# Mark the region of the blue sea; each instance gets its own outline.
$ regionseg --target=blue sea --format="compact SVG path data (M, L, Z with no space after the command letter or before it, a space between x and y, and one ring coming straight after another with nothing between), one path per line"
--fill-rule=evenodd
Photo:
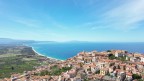
M130 52L135 52L142 53L143 55L144 51L144 43L101 43L95 42L97 43L93 42L39 42L35 43L29 44L30 47L31 45L34 49L35 50L39 53L46 56L58 59L65 60L76 55L78 55L76 54L82 51L91 51L96 50L100 52L101 51L106 51L111 49L115 49L126 50Z

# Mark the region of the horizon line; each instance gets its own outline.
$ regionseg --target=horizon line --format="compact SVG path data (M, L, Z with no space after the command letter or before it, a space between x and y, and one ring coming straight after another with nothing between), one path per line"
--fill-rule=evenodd
M31 41L44 42L91 42L104 43L140 43L144 42L144 41L94 41L80 40L69 40L63 41L49 40L37 40L33 39L35 40L31 39L19 39L15 38L17 39L13 38L0 38L1 39L6 39L13 40L26 41Z

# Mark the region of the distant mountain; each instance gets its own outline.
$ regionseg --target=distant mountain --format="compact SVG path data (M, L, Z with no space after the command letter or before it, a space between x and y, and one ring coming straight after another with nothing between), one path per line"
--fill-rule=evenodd
M30 43L34 43L36 41L32 40L19 40L7 38L0 38L0 44L21 44Z

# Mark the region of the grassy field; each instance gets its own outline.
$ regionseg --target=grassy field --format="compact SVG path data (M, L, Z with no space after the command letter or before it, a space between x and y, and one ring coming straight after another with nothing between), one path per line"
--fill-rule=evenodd
M7 45L7 46L0 45L0 79L3 78L10 77L12 73L23 73L25 71L29 71L35 69L34 67L37 66L44 65L48 65L50 63L54 63L54 61L43 56L41 56L34 52L32 48L27 46L11 46Z
M14 57L18 55L21 55L19 54L2 54L4 55L0 55L0 59L7 57Z
M11 77L9 76L13 73L23 73L23 71L27 71L35 69L34 68L34 66L38 66L42 64L42 62L40 62L38 58L40 58L40 56L36 56L30 57L29 58L25 55L26 56L19 54L3 54L5 55L0 55L0 78Z

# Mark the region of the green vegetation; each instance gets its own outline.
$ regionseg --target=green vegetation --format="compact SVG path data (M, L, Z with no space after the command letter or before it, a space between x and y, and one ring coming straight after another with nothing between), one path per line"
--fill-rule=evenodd
M89 81L89 79L88 78L84 78L84 81Z
M48 65L48 62L47 61L43 61L40 59L45 59L45 57L37 55L30 47L22 46L15 46L9 47L11 46L6 46L2 47L1 45L0 50L0 78L2 78L11 77L9 76L13 73L23 73L23 71L28 71L33 70L35 66L39 66L44 64Z
M109 54L109 59L111 60L115 59L123 61L126 61L126 56L116 57L112 54Z
M138 81L144 81L142 79L138 79Z
M91 71L91 68L88 68L87 71Z
M105 75L110 76L111 76L109 72Z
M111 50L107 50L107 52L111 52Z
M126 61L126 56L122 57L118 57L116 58L117 60Z
M128 51L125 51L125 53L128 53Z
M18 56L20 57L14 56L10 57L8 57L2 58L0 60L0 78L9 77L10 77L11 73L23 73L23 71L26 71L34 69L33 66L37 66L41 64L37 61L39 60L24 61L22 58L24 57Z
M52 67L51 67L50 71L46 70L43 71L38 74L35 75L39 75L42 76L47 75L59 75L63 72L65 72L73 68L71 67L66 67L58 68L58 66L56 65Z
M116 58L113 54L109 54L109 59L114 60L112 59L116 59Z
M10 57L14 57L18 55L19 54L2 54L4 55L0 55L0 60L1 58Z
M16 46L18 45L14 46L4 46L0 45L0 55L11 54L16 54L29 55L36 55L36 54L32 49L31 47L23 46Z
M96 74L100 74L100 70L99 70L94 73Z
M141 76L137 74L133 74L132 77L134 79L138 79L139 81L142 77Z

